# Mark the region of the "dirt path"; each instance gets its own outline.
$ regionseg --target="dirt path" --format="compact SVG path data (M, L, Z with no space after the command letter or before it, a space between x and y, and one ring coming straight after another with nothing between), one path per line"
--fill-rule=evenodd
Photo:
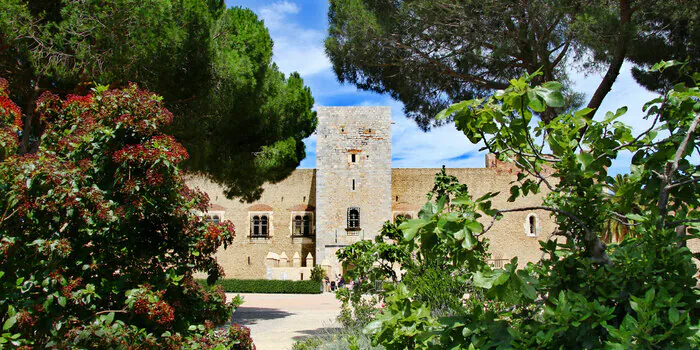
M295 341L317 334L320 334L338 326L335 320L340 310L340 302L336 300L334 294L330 293L317 294L241 294L244 298L244 304L235 311L232 318L233 322L249 327L257 350L290 350ZM234 294L229 294L230 299Z

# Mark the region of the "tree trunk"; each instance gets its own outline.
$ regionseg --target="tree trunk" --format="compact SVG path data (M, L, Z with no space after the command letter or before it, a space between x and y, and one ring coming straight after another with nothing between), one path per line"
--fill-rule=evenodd
M34 123L36 106L35 106L39 91L39 81L37 78L33 88L29 94L25 108L25 117L23 122L22 137L20 144L19 150L19 154L21 155L33 152L33 147L31 147L31 135L33 132L32 128Z
M624 62L630 38L630 31L628 27L631 21L632 11L629 0L620 0L619 4L620 22L618 38L613 57L609 67L605 75L586 107L593 109L586 117L592 119L606 96L610 91L615 81L619 74L621 67Z

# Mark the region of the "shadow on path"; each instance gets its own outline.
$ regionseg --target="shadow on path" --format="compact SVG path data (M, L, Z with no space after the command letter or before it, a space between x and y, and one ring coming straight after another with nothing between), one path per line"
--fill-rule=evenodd
M331 335L340 332L342 328L338 327L320 327L320 328L304 330L297 330L296 333L300 333L305 335L299 335L291 338L295 341L299 341L309 337L314 336Z
M257 323L261 320L268 320L288 317L295 314L279 309L273 308L251 307L239 307L233 314L231 320L232 323L237 323L244 326L249 326Z

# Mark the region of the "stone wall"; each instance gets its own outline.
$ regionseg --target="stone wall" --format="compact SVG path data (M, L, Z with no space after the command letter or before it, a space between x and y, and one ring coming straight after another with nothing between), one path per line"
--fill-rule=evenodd
M495 223L493 227L486 235L490 242L490 250L494 259L510 259L516 256L519 258L519 265L523 267L526 262L534 262L540 259L541 255L540 248L538 241L548 239L554 230L555 226L548 212L540 210L533 211L505 213L503 218ZM462 183L468 185L469 191L473 198L477 198L489 192L501 192L498 196L492 199L494 209L503 209L541 205L542 195L531 195L525 198L521 198L512 203L507 202L512 181L516 179L516 173L515 169L506 164L502 165L494 163L491 168L446 168L447 173L456 177ZM395 215L406 213L415 218L419 210L427 201L426 195L433 187L435 174L441 169L427 168L403 168L392 170L392 207ZM529 218L532 214L536 216L534 236L530 235L530 225ZM486 218L482 222L486 227L490 223L490 219Z
M314 238L292 237L292 215L308 208L315 218L316 192L315 175L316 169L297 169L284 181L274 184L266 184L261 199L253 203L241 203L238 199L228 200L223 194L223 189L218 185L200 177L192 177L186 180L189 187L198 188L208 193L210 200L217 212L223 212L223 219L232 221L236 228L236 236L234 242L225 250L220 250L217 254L217 259L224 269L227 278L261 279L266 278L268 272L265 263L266 256L271 252L279 254L285 253L289 258L290 267L292 257L297 253L302 258L302 265L306 266L306 257L310 254L315 257ZM250 219L251 209L262 209L266 206L271 208L271 235L269 239L250 239L251 223Z
M391 219L391 115L389 107L318 107L317 112L318 119L317 136L317 218L316 253L318 264L324 264L324 258L332 267L330 274L341 273L335 254L338 248L348 245L363 239L371 239L378 233L385 221ZM359 208L360 224L355 230L348 228L349 208Z

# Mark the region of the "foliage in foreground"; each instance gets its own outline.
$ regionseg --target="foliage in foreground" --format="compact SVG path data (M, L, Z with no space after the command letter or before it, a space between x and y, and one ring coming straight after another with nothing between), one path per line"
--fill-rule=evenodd
M316 121L311 92L298 73L285 76L272 61L273 43L263 22L251 10L239 7L227 7L223 0L150 0L50 1L2 0L0 4L0 69L9 81L12 99L22 108L24 125L20 153L33 152L40 143L42 130L35 102L41 92L48 91L61 96L86 93L93 82L114 88L127 86L132 81L163 96L163 103L175 116L169 131L191 154L180 166L205 174L225 188L228 196L253 200L260 196L262 183L279 181L288 176L306 155L302 139L314 132Z
M374 308L373 320L364 327L375 343L390 349L421 348L616 348L694 348L700 345L697 270L685 242L698 236L699 166L688 159L698 149L700 113L700 74L692 74L693 86L680 85L644 106L653 126L635 137L629 127L616 120L626 109L607 114L602 122L586 119L587 110L562 114L547 125L534 117L548 106L558 107L563 104L559 83L550 82L531 88L531 75L512 81L509 87L489 98L460 102L447 109L439 117L453 116L458 127L474 143L481 141L503 161L513 162L521 170L510 192L510 200L547 188L542 205L535 208L492 209L491 193L474 200L465 186L443 173L438 175L432 199L420 210L419 217L396 226L387 223L381 240L355 244L338 253L345 263L354 266L354 273L374 281L398 279L391 265L399 262L406 271L403 281L373 293L384 308ZM553 239L541 243L545 257L536 264L519 267L516 257L502 269L494 269L486 262L488 241L482 236L494 222L509 212L535 209L550 211L558 226ZM431 289L413 281L422 269L434 269L438 260L442 276L448 275L460 285L447 309L431 302ZM612 194L608 191L615 179L607 175L608 168L621 151L633 152L630 178ZM598 238L606 235L610 219L625 225L630 232L620 243L607 246ZM664 61L655 67L661 70L679 64ZM354 303L363 299L355 295L349 298ZM373 292L367 288L356 293Z
M248 349L253 346L246 340L245 329L238 327L215 328L227 322L235 305L227 302L222 288L204 288L191 277L194 270L207 271L213 280L222 272L213 255L220 246L226 247L234 238L234 227L230 222L208 223L194 213L208 210L207 195L187 188L176 165L188 156L183 147L171 137L158 131L172 120L172 115L163 106L159 96L131 86L122 90L96 89L86 97L72 95L63 100L48 92L39 97L37 107L45 131L39 152L29 155L17 155L17 133L21 128L20 109L7 97L5 80L0 80L0 321L2 328L0 347L127 348L133 346L175 348L235 346Z
M225 292L240 293L278 293L301 294L321 294L320 281L310 280L297 281L287 280L257 280L235 279L218 279L215 285L221 287ZM199 282L204 284L204 281Z

